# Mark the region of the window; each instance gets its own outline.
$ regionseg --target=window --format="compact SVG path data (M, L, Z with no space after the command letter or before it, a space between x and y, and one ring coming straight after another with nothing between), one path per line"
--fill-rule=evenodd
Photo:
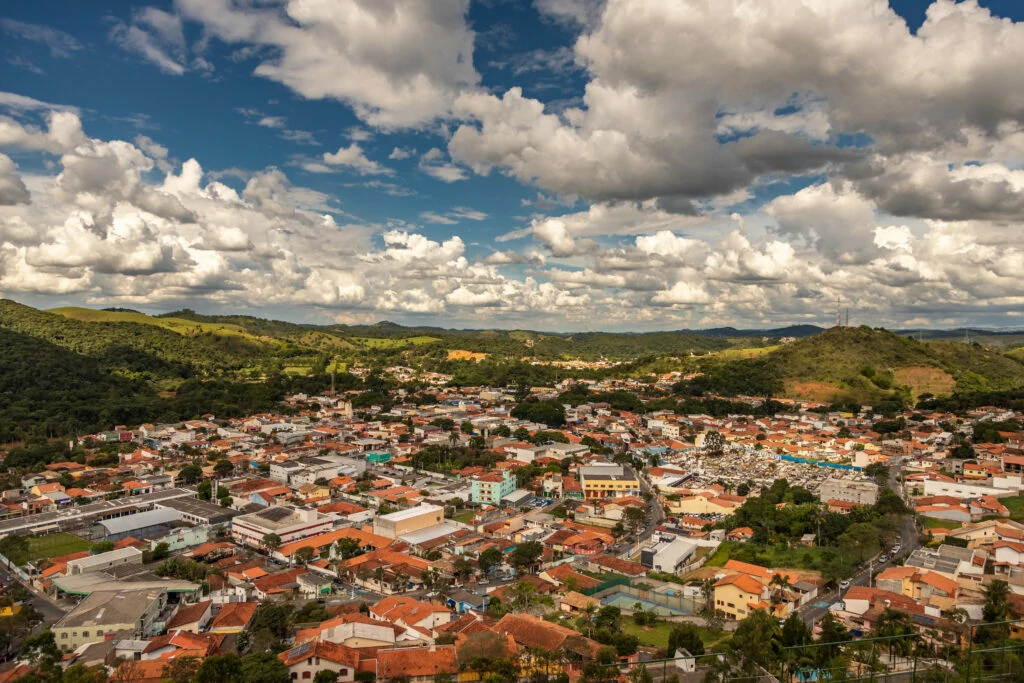
M298 676L297 672L292 672L290 673L290 677L292 680L296 680L298 677Z
M61 639L64 640L68 638L68 636L67 632L62 632L61 635Z
M311 678L311 672L307 671L303 671L305 672L302 672L302 677L303 679L307 679Z
M89 637L89 631L83 631L83 637Z

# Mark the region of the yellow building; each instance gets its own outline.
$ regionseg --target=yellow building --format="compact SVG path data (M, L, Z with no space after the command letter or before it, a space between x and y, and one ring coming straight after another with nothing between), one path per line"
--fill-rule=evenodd
M580 467L580 479L585 499L632 496L639 496L641 491L639 478L631 468L625 466L608 463Z
M739 620L745 619L756 608L766 606L767 590L763 585L751 576L744 574L735 574L720 579L714 586L715 610L724 614L727 618Z

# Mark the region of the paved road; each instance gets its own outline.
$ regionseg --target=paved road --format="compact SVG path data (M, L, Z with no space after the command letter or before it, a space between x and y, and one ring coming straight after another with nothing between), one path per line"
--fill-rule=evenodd
M53 624L65 615L65 611L49 599L41 596L26 585L0 562L0 581L7 586L20 585L31 592L32 596L27 602L33 606L43 617L43 622L39 624L33 629L33 633L37 633ZM21 638L12 642L0 644L0 662L4 661L18 651L21 646Z
M919 535L916 527L914 514L909 514L902 517L898 528L901 545L901 551L898 557L893 560L897 563L906 557L919 547ZM804 621L810 626L820 620L828 610L828 606L822 607L815 607L815 603L826 602L830 605L841 599L842 591L834 590L819 596L815 601L803 609L800 613ZM868 586L872 571L888 565L882 565L875 563L877 556L866 567L850 578L850 586ZM903 458L890 461L889 487L906 500L904 489L897 479Z

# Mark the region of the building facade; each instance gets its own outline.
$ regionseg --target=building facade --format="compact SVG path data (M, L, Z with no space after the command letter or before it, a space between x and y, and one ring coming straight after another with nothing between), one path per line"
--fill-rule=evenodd
M515 476L510 470L499 473L495 472L483 474L471 479L471 501L480 504L499 506L503 498L515 490L517 481Z
M273 506L262 510L235 518L231 527L231 536L235 542L257 548L263 546L263 538L269 534L276 534L281 540L281 545L324 533L331 530L333 526L332 519L313 510L283 506Z

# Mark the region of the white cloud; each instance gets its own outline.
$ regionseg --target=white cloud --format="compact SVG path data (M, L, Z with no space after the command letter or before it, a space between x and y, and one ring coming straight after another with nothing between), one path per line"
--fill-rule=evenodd
M420 217L424 220L431 223L453 225L458 223L458 221L440 214L433 212L427 211L420 213Z
M863 178L871 172L852 163L866 150L832 146L838 135L858 135L873 152L883 156L881 167L899 168L905 155L936 154L939 169L957 144L969 143L974 153L993 155L1022 147L1020 106L1015 94L1024 89L1024 23L997 18L974 2L935 1L915 34L890 7L875 0L762 0L609 0L605 3L546 0L537 5L546 14L573 19L583 30L574 45L575 60L585 65L589 76L581 106L556 112L514 87L500 96L466 91L454 102L455 115L470 121L459 126L448 143L452 158L483 174L495 169L548 191L595 200L700 199L737 192L772 174L829 173L857 180L859 191L887 211L949 219L994 207L986 216L1017 210L1018 193L988 181L954 182L922 206L899 195L904 186L912 195L920 189L911 178L879 176L878 189ZM959 160L1001 162L992 155ZM891 197L884 188L896 184Z
M388 158L392 160L402 160L408 158L416 153L415 148L405 148L395 147L390 154Z
M336 99L350 105L362 120L376 127L419 126L445 114L458 91L475 86L480 78L473 67L473 33L467 23L468 0L380 0L370 3L348 0L329 2L285 1L282 9L253 4L242 5L228 0L177 0L176 9L187 19L200 23L207 32L227 43L270 48L271 57L263 56L254 74L281 83L308 99Z
M30 202L30 195L21 177L17 171L17 167L10 157L0 153L0 206L6 205L25 204Z
M429 176L446 183L451 183L465 180L468 176L465 169L444 160L444 154L439 148L432 148L420 157L418 168Z
M49 50L51 56L68 59L85 47L77 39L67 33L51 27L7 18L0 18L0 30L15 37L44 44Z
M336 153L324 153L323 158L324 162L333 166L339 166L351 169L363 175L392 175L393 171L375 161L368 159L359 145L354 142L347 147L341 147Z
M109 34L110 39L124 49L152 63L165 73L172 75L182 75L188 70L187 50L181 18L175 15L153 7L147 7L133 13L132 23L128 24L119 21L114 23Z

